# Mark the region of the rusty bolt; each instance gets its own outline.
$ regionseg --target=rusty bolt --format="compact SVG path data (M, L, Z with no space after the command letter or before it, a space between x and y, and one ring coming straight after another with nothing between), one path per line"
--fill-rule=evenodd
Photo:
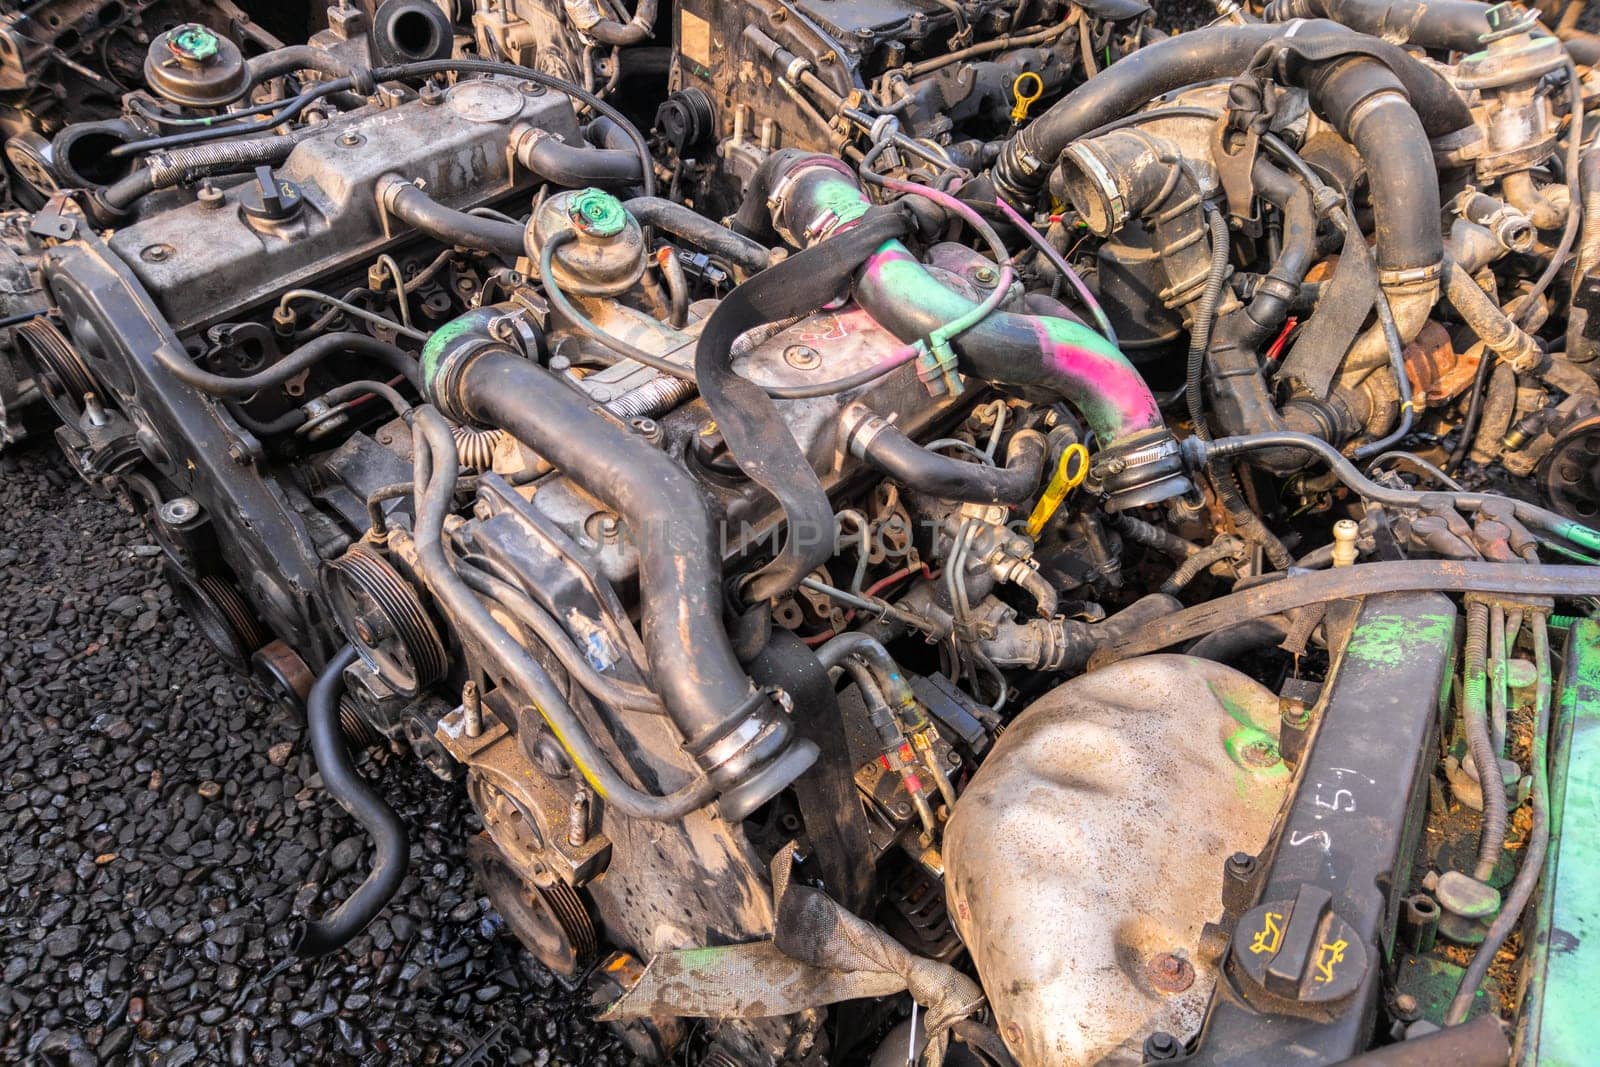
M1240 748L1240 757L1245 764L1252 767L1265 768L1273 767L1281 763L1282 758L1276 746L1272 742L1265 740L1251 741Z
M1193 966L1189 961L1171 953L1163 953L1154 957L1147 963L1146 970L1152 985L1161 992L1172 993L1183 992L1192 986L1196 975Z
M1007 1042L1013 1049L1019 1048L1023 1040L1023 1033L1019 1025L1014 1022L1007 1022L1004 1027L1004 1035Z
M815 369L821 365L821 356L816 350L808 346L795 344L788 346L783 350L783 357L788 364L796 369L809 370Z
M175 249L172 245L164 243L158 243L147 246L141 250L140 257L147 262L156 263L164 262L174 254Z
M1404 1017L1413 1016L1419 1008L1419 1002L1414 995L1407 993L1399 993L1394 1000L1394 1008L1397 1014Z
M208 180L199 189L197 195L197 201L203 208L214 209L222 207L226 201L222 190Z
M364 139L361 134L353 130L347 130L337 138L337 143L342 146L347 147L352 147L357 146L363 143Z
M997 283L999 275L995 268L987 265L976 267L973 273L974 282L985 288L991 288Z

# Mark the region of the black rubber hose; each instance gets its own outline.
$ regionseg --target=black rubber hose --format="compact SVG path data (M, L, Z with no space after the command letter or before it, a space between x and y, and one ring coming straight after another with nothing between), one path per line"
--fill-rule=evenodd
M1207 214L1211 256L1204 288L1193 311L1186 365L1185 394L1188 412L1194 432L1209 440L1203 410L1202 376L1218 304L1227 280L1231 244L1227 220L1221 211L1209 207Z
M1264 8L1263 17L1266 22L1280 23L1295 19L1330 19L1358 32L1400 44L1435 50L1474 53L1484 48L1480 38L1492 32L1486 16L1491 5L1471 0L1272 0Z
M542 179L567 188L596 187L619 189L640 185L643 180L641 161L636 153L620 149L596 147L588 144L570 144L553 135L544 135L527 144L518 154L519 161Z
M324 956L339 949L364 929L395 895L406 874L409 861L409 841L405 826L390 806L372 790L353 765L342 732L338 707L344 687L343 672L358 659L354 647L347 645L331 658L312 686L306 705L307 730L314 759L325 789L374 839L374 856L371 870L356 891L321 919L304 923L294 931L292 944L295 954L310 957Z
M467 58L451 58L375 68L372 72L373 79L378 82L409 79L455 72L500 75L519 81L529 81L565 95L616 123L634 146L636 173L644 195L655 195L656 181L649 146L643 134L615 107L594 94L569 81L533 68L509 63Z
M658 5L657 0L639 0L634 16L626 23L605 17L592 24L582 28L584 33L603 44L611 46L632 46L650 39L654 31Z
M1184 654L1224 663L1233 663L1246 653L1275 645L1284 640L1288 632L1288 623L1281 617L1267 617L1247 621L1235 626L1217 630L1198 639L1184 649Z
M624 207L642 224L666 231L700 249L722 258L752 275L766 268L772 261L772 250L749 238L742 236L685 206L666 199L654 197L636 197L625 202Z
M497 602L544 643L565 669L590 695L603 704L625 710L657 715L663 714L665 709L658 695L637 685L602 674L590 661L557 619L519 588L479 569L460 562L455 569L467 586Z
M246 61L248 87L253 87L277 77L303 70L313 70L332 78L345 78L351 73L351 64L340 56L328 50L307 45L294 45L273 50L251 58Z
M267 388L280 385L303 371L334 355L342 353L365 357L402 376L415 387L421 387L422 374L416 360L396 346L365 334L353 332L338 332L319 336L265 369L250 375L231 377L211 373L195 365L185 350L175 345L159 346L153 353L158 363L175 378L208 395L233 399L246 399Z
M1004 468L948 457L923 447L890 424L882 421L862 447L866 458L896 481L938 499L975 503L1019 504L1031 498L1039 486L1047 445L1045 435L1033 430L1021 430L1010 439Z
M492 252L512 260L523 255L523 227L445 207L419 188L397 175L389 175L379 181L379 203L397 218L414 228L438 240L470 249Z
M1178 560L1182 560L1200 551L1199 546L1161 527L1136 517L1124 510L1111 515L1112 526L1122 535L1135 543L1153 549Z
M1028 201L1042 186L1047 173L1067 145L1114 118L1131 113L1167 92L1193 84L1234 76L1247 67L1261 46L1285 36L1291 27L1279 23L1213 27L1186 32L1139 49L1073 90L1004 144L994 167L997 186L1005 196ZM1427 133L1420 147L1426 152L1428 139L1452 133L1473 123L1467 105L1441 77L1396 48L1388 55ZM1294 23L1296 36L1321 31L1349 32L1332 22Z
M1573 284L1575 288L1600 270L1600 148L1592 148L1581 156L1579 181L1582 217ZM1566 337L1566 358L1593 373L1596 363L1600 358L1600 341L1588 337L1589 310L1573 304L1569 309Z
M1320 571L1303 571L1285 575L1146 622L1132 631L1103 642L1090 665L1096 666L1154 652L1227 627L1312 604L1388 592L1427 591L1450 593L1473 592L1569 598L1600 595L1600 567L1448 560L1377 561Z
M204 177L247 172L261 165L277 165L286 160L298 142L295 137L284 136L225 141L175 150L152 158L145 167L136 170L106 188L96 199L117 212L126 211L147 194Z
M815 759L817 747L803 740L792 743L790 725L768 696L757 691L739 661L722 620L722 562L708 504L700 488L679 463L641 437L598 413L586 398L541 367L502 349L481 347L439 375L429 392L447 394L447 404L468 421L504 429L624 519L638 548L642 633L652 664L664 665L655 678L668 712L684 738L685 746L722 791L724 811L736 818L786 785ZM741 730L749 740L728 745Z
M1485 348L1475 372L1470 394L1468 407L1459 429L1459 437L1448 458L1443 470L1448 474L1454 474L1465 459L1477 432L1489 380L1494 369L1500 362ZM1572 313L1577 314L1580 309L1574 308Z
M1443 259L1443 235L1438 223L1439 183L1422 109L1414 99L1407 99L1407 88L1399 71L1370 56L1358 55L1341 62L1315 66L1300 80L1308 91L1316 111L1334 125L1359 154L1367 170L1368 189L1373 212L1377 263L1381 271L1405 271L1437 267ZM1409 64L1418 62L1400 51Z
M1488 625L1488 604L1475 601L1469 603L1463 657L1464 681L1461 702L1462 722L1478 779L1482 801L1482 815L1479 848L1472 877L1485 883L1492 874L1503 849L1508 821L1507 804L1498 756L1493 747L1486 704Z
M1469 1022L1453 1025L1404 1041L1372 1049L1340 1062L1337 1067L1507 1067L1511 1053L1504 1025L1492 1011L1476 1017Z
M1550 658L1548 622L1543 612L1536 612L1532 618L1533 656L1537 671L1535 716L1530 752L1532 826L1517 874L1504 896L1502 908L1491 923L1467 968L1445 1016L1447 1024L1462 1024L1476 1000L1479 989L1502 945L1519 922L1544 872L1544 861L1550 838L1550 809L1548 756L1553 697Z

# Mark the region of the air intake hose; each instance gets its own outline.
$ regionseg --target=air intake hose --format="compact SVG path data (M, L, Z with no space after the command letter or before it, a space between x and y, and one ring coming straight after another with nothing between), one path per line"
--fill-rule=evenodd
M488 323L505 309L489 308L468 315L438 330L422 354L426 393L453 421L504 429L622 517L639 551L643 637L667 711L684 738L684 747L721 794L719 809L727 819L740 819L789 784L815 760L818 751L812 742L793 739L789 722L768 693L757 690L741 666L722 622L722 568L710 509L698 485L676 461L611 418L566 383L489 336Z
M1215 27L1184 33L1140 49L1073 90L1004 144L992 172L997 190L1018 205L1030 204L1041 188L1051 167L1069 144L1110 121L1137 110L1160 95L1196 83L1232 77L1248 67L1264 45L1283 39L1334 34L1349 42L1350 30L1323 19L1306 22ZM1440 76L1398 48L1375 39L1362 39L1362 47L1382 60L1402 83L1404 94L1421 119L1425 135L1419 146L1426 150L1427 142L1473 125L1466 102Z
M1123 507L1152 503L1185 492L1189 486L1152 392L1134 367L1113 344L1084 324L1060 318L996 310L950 341L962 373L1014 387L1030 387L1068 401L1094 431L1100 447L1090 476ZM975 308L975 302L936 279L899 239L884 242L855 274L854 295L861 306L888 330L907 343L922 340ZM774 221L812 244L844 231L866 213L869 204L857 181L837 160L814 156L800 159L786 168L776 184Z

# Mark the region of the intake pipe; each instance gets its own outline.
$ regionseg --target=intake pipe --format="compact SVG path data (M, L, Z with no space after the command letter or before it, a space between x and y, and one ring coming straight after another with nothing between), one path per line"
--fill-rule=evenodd
M962 372L987 381L1033 389L1065 400L1080 412L1100 443L1089 478L1124 508L1157 502L1187 491L1190 485L1177 460L1176 443L1164 423L1154 395L1135 368L1114 345L1082 323L1052 316L1024 315L997 309L949 341ZM907 344L920 341L972 311L978 303L936 279L899 240L888 240L866 261L855 276L854 295L859 304L880 324ZM838 160L811 155L786 166L775 183L774 223L812 245L853 225L866 213L869 203L856 180Z
M1160 95L1196 83L1234 77L1249 66L1261 47L1289 36L1302 37L1330 33L1348 36L1349 31L1333 22L1320 21L1215 27L1184 33L1137 50L1072 91L1003 144L992 173L997 190L1016 205L1030 205L1044 185L1048 173L1067 146L1111 120L1136 111ZM1416 146L1426 152L1428 141L1472 126L1472 118L1465 102L1443 78L1397 48L1376 40L1362 43L1380 53L1403 87L1403 95L1421 119L1424 135Z
M723 578L711 512L703 493L684 469L669 456L607 416L566 383L489 335L489 323L506 309L488 307L437 330L422 355L426 395L453 421L505 430L623 518L638 549L643 637L667 711L684 739L684 747L720 794L719 811L736 822L784 788L813 763L819 751L811 741L794 739L790 724L769 693L757 689L743 670L721 621Z

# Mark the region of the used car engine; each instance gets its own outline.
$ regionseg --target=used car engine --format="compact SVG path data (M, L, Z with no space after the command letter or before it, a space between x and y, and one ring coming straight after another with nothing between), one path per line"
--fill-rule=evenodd
M1600 256L1599 39L1579 30L1582 2L1524 7L1462 0L1220 0L1202 27L1170 33L1143 0L636 0L339 0L334 5L39 0L0 15L0 115L7 194L0 220L0 443L50 434L84 482L140 515L163 550L166 576L218 651L303 715L324 787L373 838L371 872L355 895L295 918L295 952L334 954L381 911L407 873L408 829L355 766L372 746L413 754L472 799L471 854L483 891L534 957L593 1001L642 1063L1580 1063L1590 1055L1584 994L1600 976L1590 860L1600 706Z

